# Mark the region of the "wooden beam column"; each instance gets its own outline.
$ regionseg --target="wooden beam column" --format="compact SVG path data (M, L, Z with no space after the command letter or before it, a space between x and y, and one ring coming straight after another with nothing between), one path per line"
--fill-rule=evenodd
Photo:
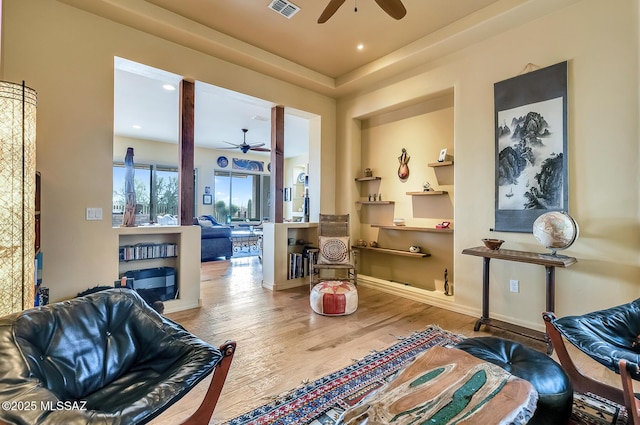
M179 224L183 226L189 226L193 225L194 209L194 115L195 93L195 83L183 79L180 86L180 128L178 148L179 162L179 199L178 203L179 213Z
M272 196L270 215L274 223L280 223L284 222L283 201L284 171L284 107L280 106L274 106L271 111L271 152L270 156L272 171L271 169L270 189Z

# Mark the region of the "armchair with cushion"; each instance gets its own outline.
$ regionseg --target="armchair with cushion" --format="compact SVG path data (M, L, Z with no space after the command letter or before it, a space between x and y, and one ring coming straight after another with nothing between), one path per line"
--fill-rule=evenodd
M625 406L629 414L630 424L640 425L640 417L638 410L640 403L633 390L633 380L640 380L640 298L629 303L577 316L569 316L558 318L551 312L542 313L546 328L561 364L571 379L575 391L593 393ZM593 359L621 376L621 388L614 387L582 374L574 364L564 344L565 339Z
M206 343L149 307L135 291L119 287L62 302L27 310L0 318L0 399L6 408L0 409L0 424L62 424L69 425L92 424L146 424L181 398L206 377L213 373L210 385L202 403L185 424L208 424L220 394L234 354L235 342L227 342L218 349Z

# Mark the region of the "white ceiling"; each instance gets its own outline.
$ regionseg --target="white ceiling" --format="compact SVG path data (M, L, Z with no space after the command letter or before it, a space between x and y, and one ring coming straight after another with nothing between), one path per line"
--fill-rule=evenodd
M177 143L179 135L179 86L182 76L120 58L115 58L114 91L114 135L171 143ZM270 147L271 129L271 113L272 103L201 82L195 82L195 120L194 141L197 146L218 149L228 149L235 154L239 154L239 150L228 143L241 144L244 140L243 129L247 129L246 140L248 144L264 144L265 149ZM309 120L313 115L285 107L285 158L301 155L308 152L309 128ZM252 154L267 156L268 152L252 151ZM164 86L173 87L168 91Z
M403 0L408 15L397 21L385 14L373 0L347 0L327 23L315 23L329 0L292 0L301 10L289 20L268 8L270 0L59 0L58 1L187 47L314 91L337 98L365 91L388 79L401 75L406 78L438 59L581 0ZM272 105L235 94L230 99L223 89L196 87L196 102L207 106L198 109L196 120L196 142L222 146L221 140L237 143L243 142L241 128L248 128L247 142L253 143L270 141L269 123L252 120L253 115L265 115ZM161 140L175 138L175 128L160 129L171 124L159 109L162 103L149 100L136 106L136 102L165 95L145 91L146 84L125 72L119 76L123 84L129 84L124 93L115 93L127 100L124 107L116 109L116 133ZM138 133L132 133L130 120L135 116L135 107L140 115L149 117ZM300 112L296 112L286 118L295 122ZM514 64L514 74L527 64ZM365 45L362 51L355 49L358 43Z

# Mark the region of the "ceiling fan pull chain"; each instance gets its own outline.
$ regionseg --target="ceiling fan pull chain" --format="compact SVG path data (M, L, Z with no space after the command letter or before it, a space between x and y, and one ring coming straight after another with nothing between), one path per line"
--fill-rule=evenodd
M357 4L357 0L355 0L355 4L354 11L356 14L358 11Z

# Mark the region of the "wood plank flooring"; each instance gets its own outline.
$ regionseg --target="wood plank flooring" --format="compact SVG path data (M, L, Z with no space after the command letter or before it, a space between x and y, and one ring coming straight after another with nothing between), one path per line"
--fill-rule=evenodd
M231 369L211 423L219 423L267 402L272 398L297 386L307 380L313 380L349 365L352 361L363 357L372 350L381 350L397 342L398 338L435 324L449 331L471 337L492 335L512 339L544 352L546 347L544 343L497 330L473 332L475 317L463 315L359 286L359 308L354 314L342 317L326 317L315 314L309 306L308 287L273 292L261 287L261 265L257 257L201 263L201 288L202 308L167 315L206 341L217 347L227 340L235 340L238 345ZM201 401L210 379L206 379L195 389L151 423L155 425L174 425L179 423L195 410ZM617 386L619 377L570 347L579 367L588 375Z

